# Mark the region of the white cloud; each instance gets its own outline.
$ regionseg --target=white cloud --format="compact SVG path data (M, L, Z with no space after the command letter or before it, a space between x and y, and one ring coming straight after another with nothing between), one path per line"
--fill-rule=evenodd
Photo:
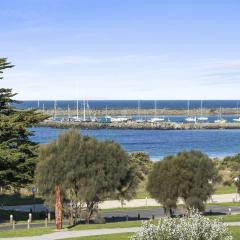
M63 56L54 58L50 58L41 60L42 64L50 66L56 65L75 64L77 65L82 64L98 64L109 63L128 62L141 62L153 60L159 60L163 57L160 56L148 55L147 56L143 55L125 55L127 56L107 57L96 57L76 56ZM161 63L165 63L167 62L163 62Z

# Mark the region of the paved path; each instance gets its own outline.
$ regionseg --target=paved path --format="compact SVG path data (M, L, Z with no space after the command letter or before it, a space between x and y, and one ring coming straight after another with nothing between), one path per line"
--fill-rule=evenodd
M129 228L123 228L103 229L84 230L76 231L61 231L43 235L41 236L24 237L6 238L0 238L0 240L47 240L54 240L68 238L92 236L103 235L118 233L132 233L136 232L141 228L137 227L133 227ZM232 222L227 224L230 226L240 226L240 222Z
M92 236L102 235L118 233L128 233L137 232L139 229L139 227L133 227L131 228L124 228L104 229L89 230L73 231L63 231L55 232L50 234L46 234L41 236L23 237L7 238L7 240L51 240L60 239L77 237ZM6 240L6 238L0 238L0 240Z
M153 206L160 206L160 205L156 200L149 198L145 198L147 199L134 199L130 201L125 201L124 207L134 207ZM216 195L213 195L210 201L207 202L214 203L231 202L240 200L240 197L235 194L220 194ZM30 208L40 212L41 211L45 211L46 207L42 204L37 204L33 205L29 205L11 206L6 206L0 207L7 210L29 211L31 209ZM98 206L102 209L121 208L121 202L117 200L110 200L102 202ZM181 201L178 202L181 203Z

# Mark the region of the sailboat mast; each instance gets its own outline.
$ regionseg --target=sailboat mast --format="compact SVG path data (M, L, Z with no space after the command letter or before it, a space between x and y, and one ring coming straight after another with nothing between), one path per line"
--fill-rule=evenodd
M78 102L78 98L77 101L76 113L77 121L79 117L79 113L78 110L79 112L79 108L78 104L79 106Z
M157 114L155 113L157 113L156 109L157 107L157 103L155 99L154 103L154 107L155 111L154 109L155 117Z
M68 121L70 118L70 108L68 103Z
M201 102L201 117L203 115L202 106L202 99Z
M85 100L83 100L83 109L84 107L83 111L84 109L83 114L83 121L86 121L86 111Z
M237 117L239 117L239 102L237 100Z
M56 113L57 103L55 99L54 104L54 119L56 119L57 111Z
M140 100L138 100L138 117L140 120Z

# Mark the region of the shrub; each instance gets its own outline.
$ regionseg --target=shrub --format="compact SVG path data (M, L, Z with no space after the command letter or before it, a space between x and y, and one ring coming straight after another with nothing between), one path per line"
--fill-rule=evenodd
M218 220L211 220L203 216L195 210L191 210L188 216L176 219L165 217L160 219L157 225L155 225L151 222L144 222L139 232L138 232L129 240L232 240L232 236L230 234L226 224Z

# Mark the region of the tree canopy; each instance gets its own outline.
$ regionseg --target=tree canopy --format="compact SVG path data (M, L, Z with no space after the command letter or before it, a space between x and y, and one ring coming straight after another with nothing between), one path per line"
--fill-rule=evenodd
M217 178L217 171L214 166L213 161L206 155L198 151L191 151L189 152L185 151L179 153L175 156L169 156L158 162L154 165L153 169L149 175L148 183L147 188L153 198L157 199L164 207L168 209L175 208L178 198L183 199L186 207L188 208L193 207L200 210L204 210L204 202L210 197L213 192L213 183Z
M45 116L35 110L21 110L14 107L12 103L19 103L12 98L17 95L9 88L0 88L0 186L4 189L13 189L15 190L32 182L33 178L36 161L37 151L37 144L30 141L29 137L33 134L28 128L32 126L33 124L38 123L46 118ZM0 79L2 79L4 70L12 68L14 66L5 58L0 58Z
M108 198L113 198L122 191L128 192L131 185L131 193L134 192L138 184L133 179L133 168L128 154L116 143L112 141L98 141L92 137L80 135L79 131L75 130L70 130L60 135L56 140L49 144L41 146L40 151L38 164L36 170L36 183L40 192L49 203L54 198L54 185L60 185L62 189L62 201L73 203L76 206L82 206L81 203L85 204L87 212L87 220L89 220L92 214L98 208L98 203ZM129 193L128 197L134 196Z

